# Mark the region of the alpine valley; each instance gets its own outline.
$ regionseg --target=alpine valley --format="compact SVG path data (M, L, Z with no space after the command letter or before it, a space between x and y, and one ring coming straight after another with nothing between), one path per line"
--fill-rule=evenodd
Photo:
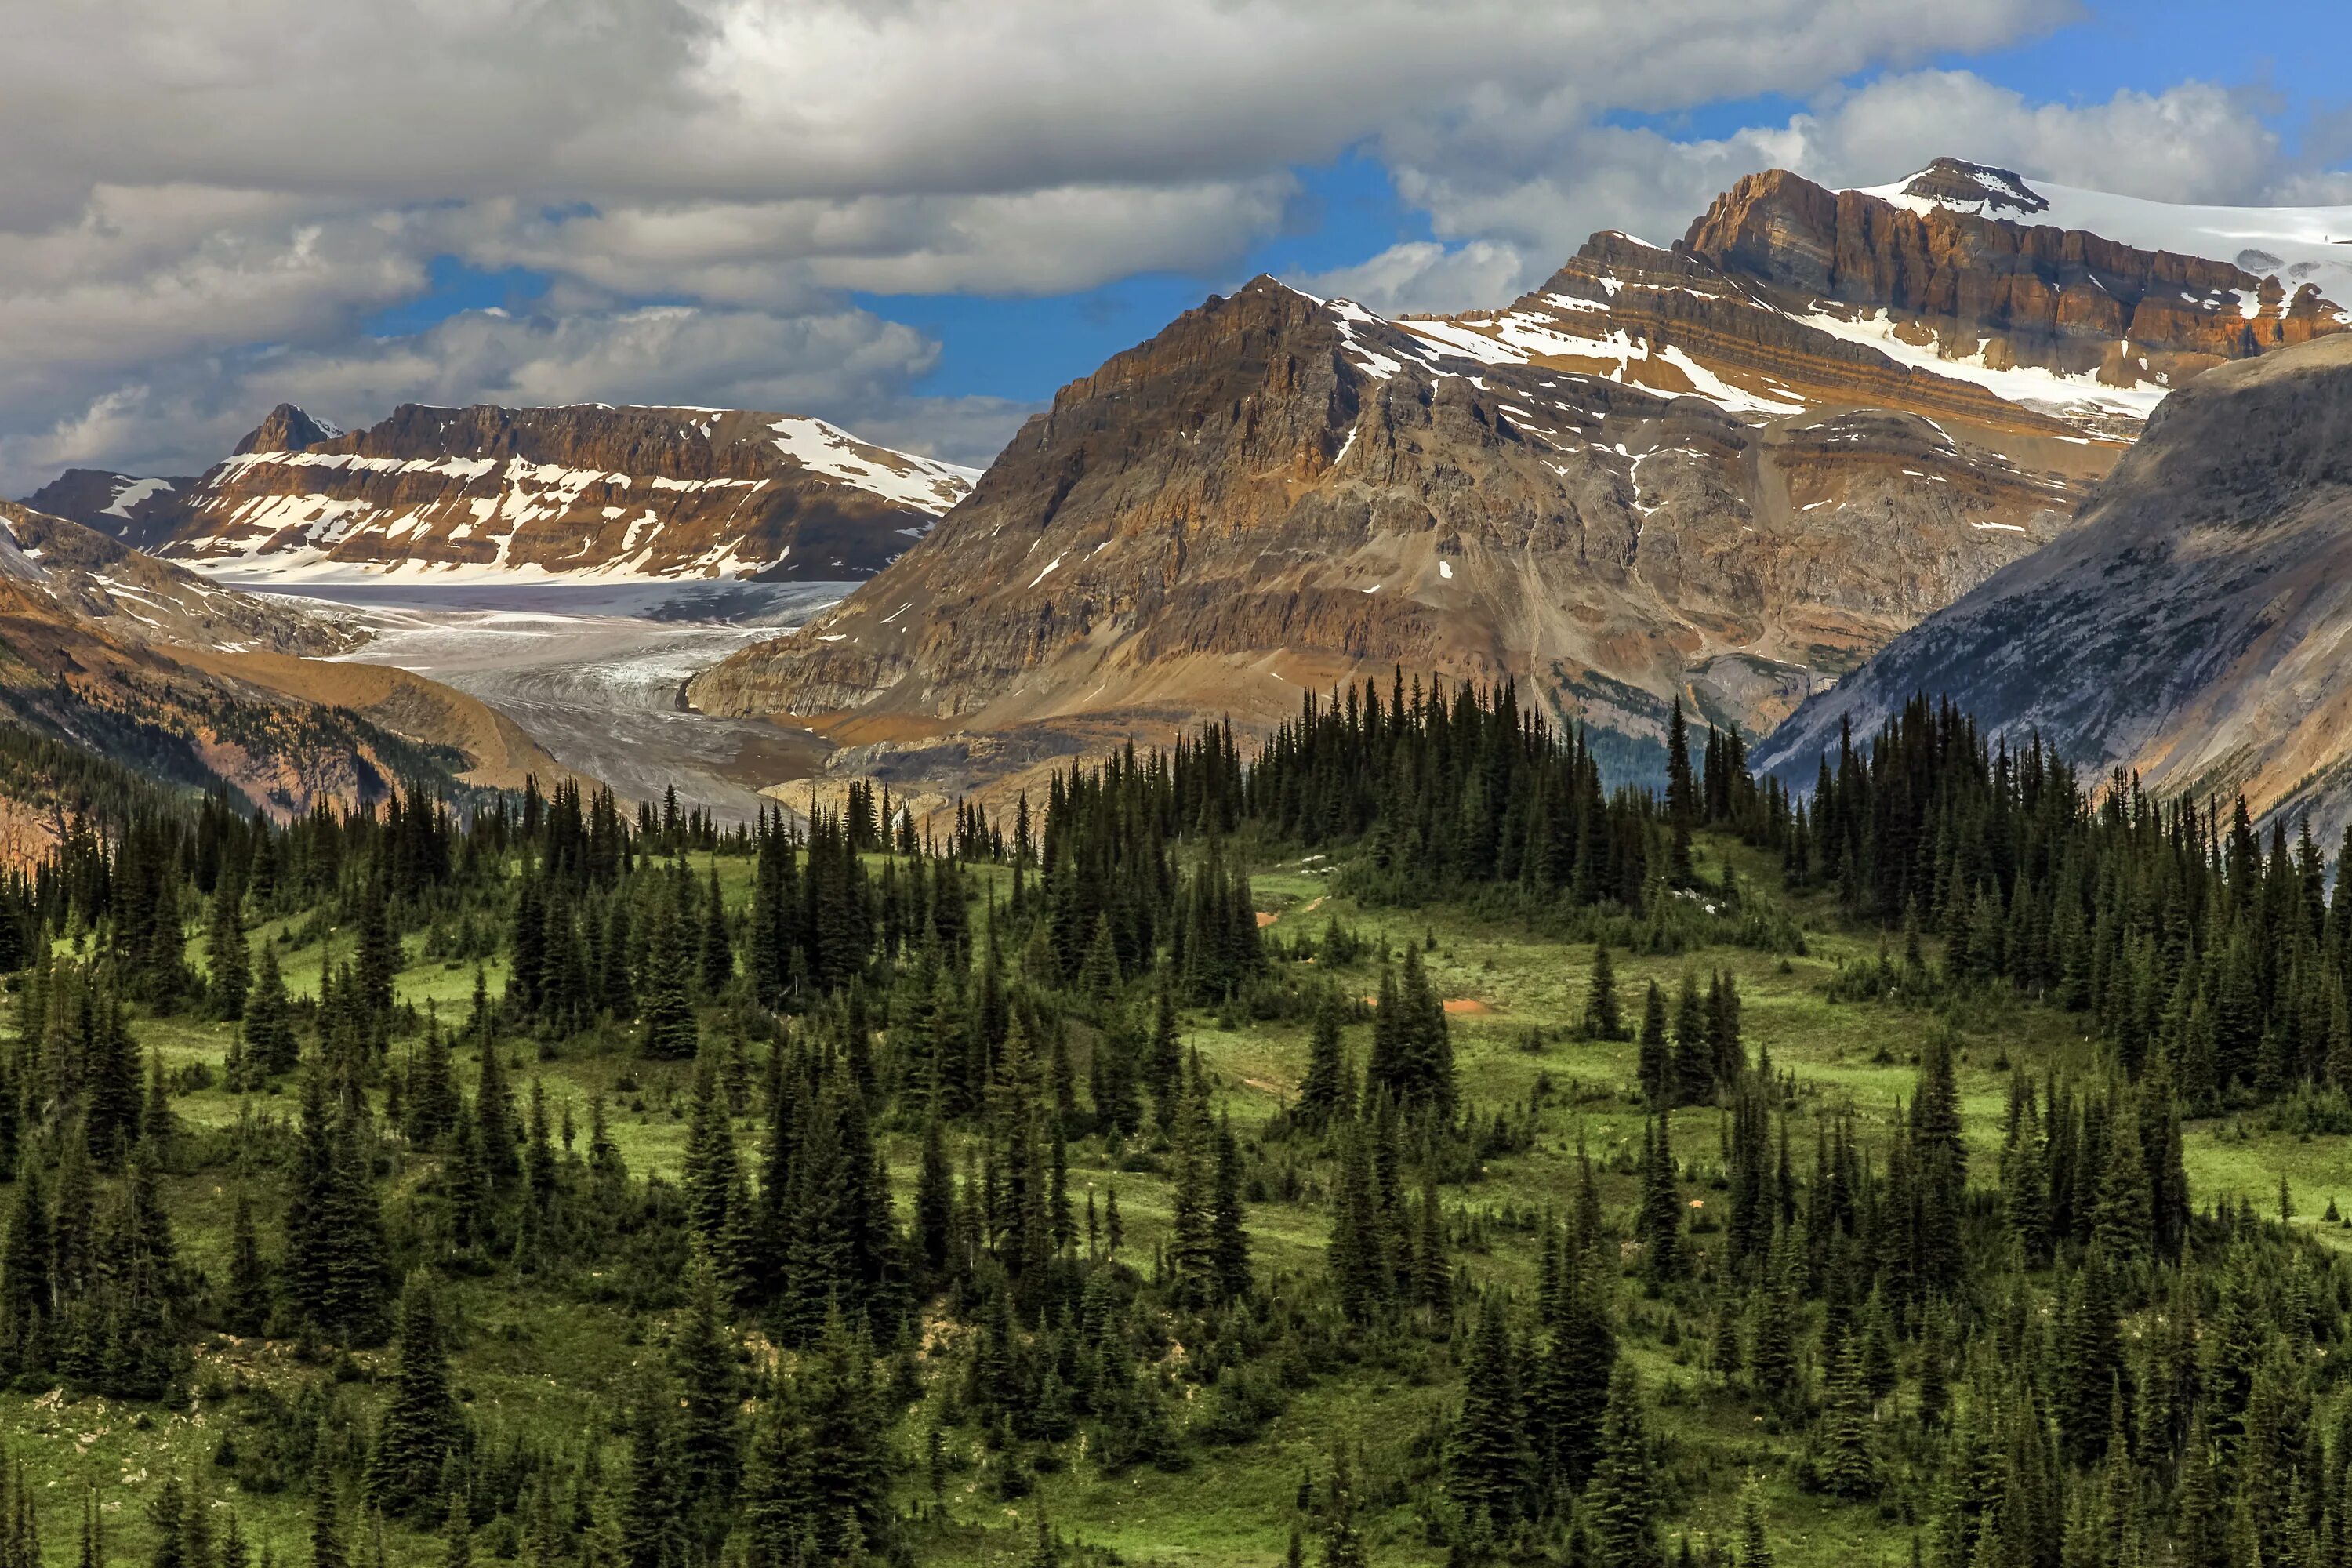
M984 471L898 450L805 413L656 405L401 406L354 431L282 403L200 474L75 468L0 511L0 1568L2347 1568L2352 1563L2352 208L2189 207L1946 157L1890 185L1833 191L1783 169L1739 177L1664 246L1606 231L1535 289L1454 315L1388 314L1255 277L1210 297L1035 407ZM623 90L668 49L782 83L823 31L688 6L611 71L546 83L593 122L496 200L448 199L384 216L483 256L602 235L599 276L823 212L828 244L860 258L939 200L935 168L856 200L554 206L566 168L664 121ZM195 46L206 4L176 15L169 48L122 56L143 113L266 76L285 105L323 90L338 135L190 126L173 167L198 170L238 136L340 195L351 137L410 177L433 136L399 140L363 69L320 85ZM305 340L246 347L283 389L359 384L419 337L383 328L348 364ZM459 71L437 127L475 179L520 152L473 133L503 78ZM829 191L843 149L772 134L715 138L728 182L783 160ZM535 274L386 255L434 309ZM174 188L208 258L277 194ZM296 295L365 224L300 232L268 287ZM594 7L543 38L589 66L638 10ZM806 280L719 266L697 297L774 302ZM646 305L758 344L751 308ZM910 146L974 79L892 106ZM994 189L959 207L957 243L993 244ZM55 100L3 107L62 160ZM464 305L470 331L566 335ZM608 387L546 375L396 385ZM19 39L38 69L71 7Z

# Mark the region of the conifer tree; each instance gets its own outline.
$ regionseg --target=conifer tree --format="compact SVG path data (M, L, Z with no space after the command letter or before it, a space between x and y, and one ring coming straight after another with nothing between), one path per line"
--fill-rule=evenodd
M216 1016L233 1021L242 1017L251 982L250 959L243 921L244 889L240 879L224 879L214 894L207 940L208 991L212 1009Z
M691 1060L699 1051L699 1028L691 991L691 974L677 900L675 897L657 897L649 933L643 984L638 988L642 1032L642 1049L646 1056L661 1059Z
M725 1325L720 1274L707 1252L698 1249L688 1267L686 1309L673 1332L668 1355L669 1370L682 1394L675 1426L676 1479L688 1521L705 1540L720 1534L740 1476L740 1401L734 1345Z
M1316 1004L1310 1037L1308 1064L1299 1089L1297 1112L1300 1124L1310 1131L1321 1131L1345 1120L1353 1113L1353 1088L1342 1035L1345 1005L1335 986L1322 992Z
M1767 1527L1762 1491L1755 1477L1751 1474L1742 1488L1740 1495L1740 1544L1738 1568L1773 1568L1773 1556Z
M436 1297L428 1279L420 1272L410 1275L400 1302L394 1335L395 1373L366 1468L365 1488L369 1503L389 1516L422 1518L425 1510L440 1500L444 1468L464 1440L463 1420L451 1390L447 1354Z
M255 979L243 1010L240 1032L243 1062L253 1081L235 1086L248 1089L291 1070L297 1062L299 1047L288 1013L289 1004L275 945L263 943Z
M1636 1373L1629 1363L1620 1360L1612 1374L1597 1458L1586 1497L1586 1510L1592 1529L1595 1568L1660 1568L1663 1562L1655 1531L1660 1504L1658 1482Z
M1667 874L1671 886L1689 887L1696 879L1692 860L1692 836L1698 824L1699 807L1689 755L1688 731L1678 696L1673 707L1667 739L1667 778L1664 807L1671 841Z
M1644 1124L1642 1194L1637 1219L1637 1237L1641 1244L1643 1273L1652 1281L1664 1282L1681 1278L1685 1264L1681 1233L1682 1204L1676 1185L1670 1119L1662 1115Z
M1622 1010L1608 944L1604 942L1595 945L1582 1023L1583 1031L1589 1039L1615 1040L1622 1037L1623 1029Z
M1211 1234L1213 1271L1216 1298L1222 1302L1235 1301L1248 1295L1252 1286L1250 1242L1242 1196L1243 1173L1239 1148L1228 1117L1221 1117L1216 1130Z
M1854 1338L1850 1336L1832 1373L1826 1394L1826 1406L1820 1430L1819 1478L1825 1491L1854 1501L1876 1496L1881 1482L1871 1446L1871 1398L1863 1374L1861 1351Z
M1205 1086L1200 1079L1197 1058L1188 1068L1186 1085L1179 1094L1172 1135L1168 1257L1171 1298L1180 1304L1198 1308L1212 1304L1219 1296L1215 1204L1216 1154L1214 1135L1208 1119Z
M354 972L359 982L358 1001L369 1019L381 1019L390 1013L394 1000L394 979L401 963L401 946L393 927L388 891L382 877L371 877L363 894L357 939Z
M249 1194L238 1192L232 1229L231 1259L225 1314L229 1331L241 1336L258 1336L267 1331L271 1312L269 1272L261 1253Z
M1321 1568L1369 1568L1370 1561L1358 1518L1359 1504L1354 1474L1344 1445L1335 1450L1318 1528L1321 1548Z
M497 1042L486 1033L480 1037L475 1095L472 1114L486 1172L494 1184L505 1185L520 1173L520 1131L504 1061Z
M1483 1517L1489 1529L1505 1529L1518 1519L1528 1489L1530 1461L1517 1373L1517 1352L1498 1296L1490 1291L1482 1304L1465 1373L1462 1401L1454 1419L1447 1454L1447 1489L1465 1517Z
M704 900L699 957L700 981L703 994L714 998L723 994L734 973L734 954L719 883L716 859L710 866L707 895Z
M1664 992L1654 979L1647 985L1643 1020L1638 1037L1637 1075L1645 1101L1657 1110L1672 1110L1676 1081Z

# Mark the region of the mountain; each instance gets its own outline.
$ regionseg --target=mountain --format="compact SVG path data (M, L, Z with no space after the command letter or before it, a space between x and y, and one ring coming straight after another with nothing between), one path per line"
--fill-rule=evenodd
M718 713L789 715L857 747L845 763L973 777L992 767L1220 713L1259 724L1294 710L1300 692L1405 668L1482 679L1513 676L1538 710L1597 727L1622 777L1655 767L1669 705L1679 694L1707 718L1758 734L1916 621L2059 536L2173 382L2346 328L2319 237L2297 249L2280 232L2323 216L2234 221L2279 254L2210 260L2041 224L2091 200L1984 166L1947 159L1882 192L1832 192L1780 170L1743 178L1669 247L1600 233L1545 284L1504 310L1392 321L1262 279L1201 308L1059 394L934 532L840 606L794 636L743 651L690 684L690 701ZM2220 219L2168 208L2180 233L2218 240ZM2160 226L2144 209L2106 199L2147 236Z
M1856 402L2033 429L2055 419L2084 434L2129 437L2168 390L2213 365L2346 330L2352 319L2336 300L2352 300L2352 209L2181 208L2025 180L2012 172L1947 158L1891 186L1833 192L1781 169L1742 177L1667 250L1617 234L1598 235L1546 285L1504 311L1449 318L1450 325L1573 368L1642 378L1664 390L1696 391L1765 412Z
M42 514L71 520L108 534L134 548L149 551L169 541L186 521L185 497L199 481L191 478L143 478L100 469L72 468L25 500L25 505Z
M1969 429L1895 410L1793 411L1780 415L1453 349L1443 338L1264 279L1205 305L1064 392L1016 437L964 504L887 572L801 633L740 654L690 683L689 700L707 711L847 716L842 737L909 739L1038 726L1083 735L1102 714L1169 724L1208 711L1258 721L1294 710L1300 692L1404 666L1490 679L1513 673L1546 710L1654 742L1675 691L1751 731L1778 721L1823 672L1847 669L1886 638L2063 528L2098 454L2046 434Z
M166 785L230 788L256 807L291 816L331 796L350 804L379 798L392 783L408 780L518 787L527 773L554 779L564 771L510 721L474 700L405 672L327 661L362 640L356 632L284 604L229 590L75 522L0 502L0 720L124 763ZM53 837L60 801L12 797L0 810L10 856Z
M2350 274L2327 243L2331 213L2221 215L2039 186L2006 170L1942 159L1895 186L1835 193L1778 169L1738 181L1671 247L1602 232L1532 293L1499 310L1395 320L1261 280L1207 304L1057 395L929 538L818 622L695 677L690 703L730 715L790 715L854 746L841 764L976 781L988 770L1220 712L1253 725L1292 712L1300 691L1406 668L1489 680L1510 674L1537 709L1597 728L1622 776L1654 769L1670 702L1760 734L1900 632L2056 538L2174 383L2344 331ZM2076 213L2116 220L2134 242L2066 227ZM2168 245L2220 246L2231 234L2265 241L2207 259Z
M2334 336L2203 374L2165 402L2073 533L2004 571L1892 643L1858 673L1807 703L1759 749L1758 763L1806 784L1845 724L1864 739L1894 708L1918 692L1949 696L1990 731L2017 740L2037 731L2063 755L2093 770L2132 767L2154 791L2226 798L2242 790L2256 811L2305 814L2331 839L2352 814L2352 671L2342 653L2352 628L2352 338Z
M866 577L889 563L970 489L971 471L869 445L820 420L772 413L595 405L520 409L404 405L369 429L343 433L283 405L198 480L134 480L78 469L42 491L59 511L210 572L275 582L393 574L442 581L541 575L618 579L752 576L824 580Z
M298 656L329 656L349 651L365 640L364 635L303 608L221 587L182 567L133 549L115 537L19 503L0 502L0 572L37 585L61 609L94 629L136 640L231 653L255 649Z

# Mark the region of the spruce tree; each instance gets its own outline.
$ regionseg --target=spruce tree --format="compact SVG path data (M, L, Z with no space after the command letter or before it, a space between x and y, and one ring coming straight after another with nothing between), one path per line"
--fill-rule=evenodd
M1590 1038L1612 1042L1623 1037L1622 1015L1609 948L1606 942L1596 943L1582 1021L1583 1033Z
M676 1480L688 1520L696 1533L709 1540L722 1534L740 1475L740 1403L734 1343L726 1327L719 1271L707 1253L698 1248L687 1271L687 1306L671 1336L667 1367L682 1394L675 1424Z
M690 1060L699 1053L699 1027L692 995L690 969L677 902L674 897L657 898L649 936L643 984L639 988L642 1049L646 1056L662 1059Z
M715 858L710 868L700 936L699 977L703 994L715 998L723 993L734 974L734 954Z
M1643 1020L1638 1038L1637 1075L1644 1099L1654 1110L1672 1110L1676 1084L1664 992L1654 979L1647 984Z
M226 879L215 891L208 931L207 950L208 972L207 986L212 1011L222 1019L236 1020L242 1017L251 982L250 959L243 921L244 889L241 881Z
M365 1490L370 1504L391 1517L418 1519L440 1501L444 1467L464 1440L464 1421L451 1390L447 1354L437 1299L427 1278L420 1271L411 1275L402 1295L395 1326L394 1378L366 1469Z
M1345 1005L1336 987L1327 987L1318 997L1311 1029L1307 1068L1299 1087L1297 1113L1300 1124L1310 1131L1321 1131L1347 1119L1353 1111L1354 1092L1342 1035Z
M1483 1516L1489 1529L1507 1528L1519 1517L1528 1490L1530 1461L1517 1371L1518 1354L1497 1293L1490 1291L1482 1305L1465 1371L1462 1400L1454 1419L1447 1454L1447 1489L1466 1518Z
M1638 1380L1630 1363L1620 1360L1612 1374L1597 1458L1587 1492L1585 1511L1592 1531L1595 1568L1659 1568L1663 1562L1656 1533L1660 1506L1659 1487Z
M289 1004L275 944L263 943L254 982L243 1009L240 1034L242 1047L241 1059L250 1080L231 1087L249 1089L294 1068L299 1049L289 1015Z
M1685 1263L1682 1240L1682 1203L1676 1184L1675 1163L1671 1146L1671 1120L1663 1114L1644 1124L1643 1178L1636 1227L1645 1277L1654 1282L1671 1281L1683 1276Z

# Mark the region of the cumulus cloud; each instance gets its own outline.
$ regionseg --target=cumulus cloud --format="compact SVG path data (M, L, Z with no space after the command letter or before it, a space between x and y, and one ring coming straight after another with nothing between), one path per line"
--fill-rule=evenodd
M91 0L16 30L0 65L13 155L0 163L0 488L19 491L62 461L193 467L281 396L365 420L400 398L747 402L812 411L961 458L986 455L1020 416L1011 404L919 396L936 344L846 300L848 292L1040 294L1081 290L1139 270L1181 270L1213 283L1294 216L1297 167L1370 147L1436 232L1314 281L1391 310L1493 304L1540 279L1594 226L1668 237L1737 174L1776 162L1834 179L1891 177L1937 152L1958 151L2082 182L2204 195L2279 177L2277 150L2248 108L2209 88L2053 109L1925 62L1996 47L2072 17L2075 0L1695 0L1638 8L1596 0L1165 0L1147 7L1077 0ZM532 319L469 312L418 334L371 337L369 319L423 292L437 257L544 273L551 283ZM1769 92L1809 102L1805 114L1713 142L1682 142L1606 121Z
M1450 310L1498 302L1538 284L1594 231L1612 227L1667 244L1738 176L1766 167L1786 167L1834 188L1894 182L1944 153L2012 168L2030 177L2163 201L2225 205L2325 201L2345 177L2305 174L2289 163L2254 101L2209 83L2188 81L2158 95L2126 89L2100 103L2041 105L1966 70L1925 70L1888 74L1858 89L1828 89L1811 107L1778 124L1745 128L1723 138L1676 142L1656 132L1566 118L1544 123L1510 116L1481 117L1443 131L1417 126L1387 142L1401 194L1428 213L1445 244L1397 247L1368 268L1387 297L1423 310ZM1479 294L1496 280L1498 252L1517 256L1521 266L1505 289Z
M75 415L45 426L0 434L0 474L26 490L67 466L107 466L155 473L194 473L219 458L275 401L289 400L342 424L370 422L404 401L449 405L488 400L519 406L602 401L796 410L823 407L844 423L908 449L978 465L992 458L1027 410L1000 398L921 398L908 388L937 359L938 344L908 327L853 308L785 315L757 310L659 306L529 319L493 310L460 312L417 334L184 361L137 383L110 389Z

